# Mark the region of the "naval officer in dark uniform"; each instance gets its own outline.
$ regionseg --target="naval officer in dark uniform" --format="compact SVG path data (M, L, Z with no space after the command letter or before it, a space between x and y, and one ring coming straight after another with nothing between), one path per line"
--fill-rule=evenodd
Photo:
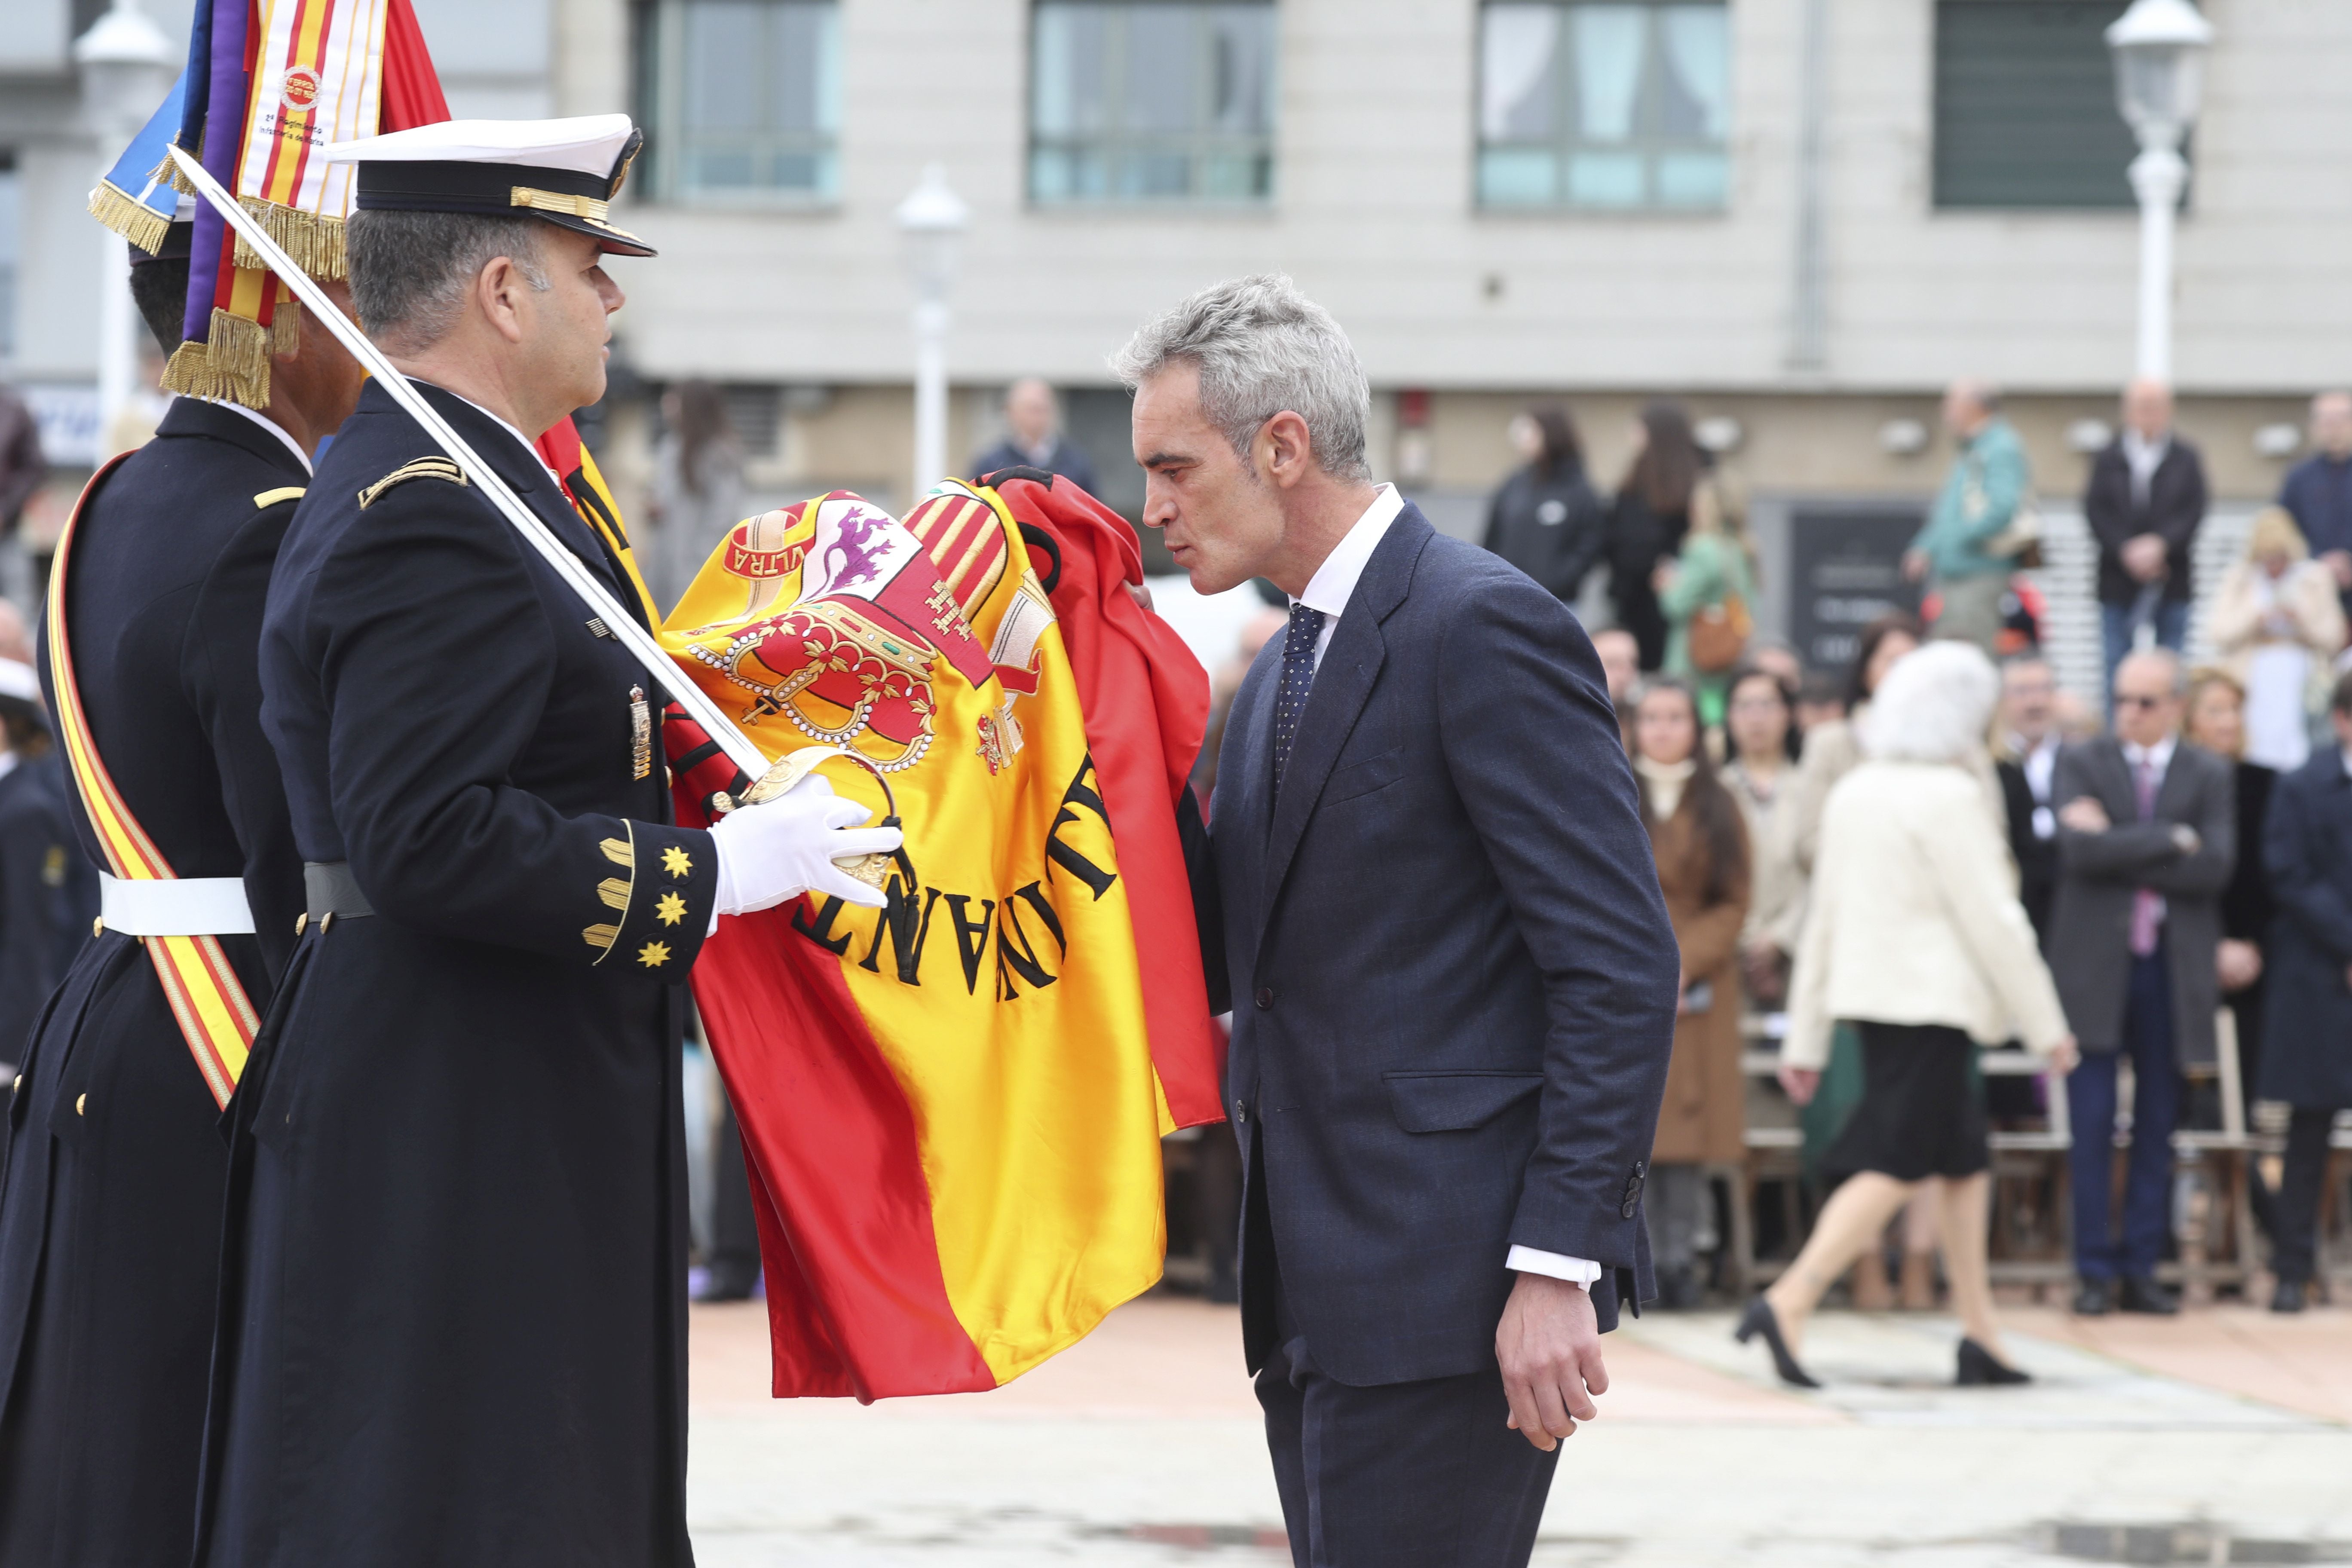
M818 889L876 908L881 897L833 867L832 858L895 849L898 835L820 787L732 812L711 833L672 826L657 723L664 691L379 383L369 384L299 510L272 584L262 637L263 721L279 755L310 889L304 936L238 1105L250 1190L236 1199L197 1562L219 1567L652 1568L691 1562L685 1525L685 1218L680 1084L681 984L715 920ZM515 494L635 614L627 581L530 442L604 392L607 315L623 302L602 253L652 254L604 216L639 141L624 115L538 122L450 121L327 150L359 168L347 245L356 312L370 336Z
M0 658L0 725L6 736L0 747L0 1078L12 1079L35 1022L81 939L88 937L94 906L76 922L75 871L89 871L74 841L64 795L56 779L57 758L34 667L14 659Z
M290 953L303 891L276 758L258 725L257 638L273 560L310 476L310 456L355 405L362 376L355 361L316 320L304 319L294 353L272 356L268 405L262 411L183 396L169 407L154 437L94 484L58 554L65 640L92 752L175 879L105 884L101 934L83 946L46 1013L10 1102L5 1174L0 1174L0 1563L184 1563L191 1547L217 1276L226 1150L217 1131L219 1098L168 999L142 933L213 934L254 1013L264 1008ZM167 356L180 342L190 226L183 223L131 283L142 312ZM63 723L67 684L50 655L54 604L41 653L53 723ZM79 796L72 806L79 856L110 864Z

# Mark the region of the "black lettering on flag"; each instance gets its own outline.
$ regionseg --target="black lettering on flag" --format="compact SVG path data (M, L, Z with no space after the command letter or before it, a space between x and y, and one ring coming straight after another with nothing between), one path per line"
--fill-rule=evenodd
M793 927L837 956L845 954L854 934L844 931L836 938L832 935L833 923L845 905L840 898L828 896L820 907L812 925L804 902L795 911L792 921Z
M1013 982L1016 975L1033 989L1041 989L1055 983L1057 977L1042 963L1026 932L1022 926L1013 900L1006 900L999 910L997 934L998 976L998 1000L1013 1000L1020 994Z
M966 920L966 908L971 901L970 895L949 893L944 895L949 909L969 995L976 994L977 974L987 948L992 923L991 915L995 907L994 900L982 900L979 918L976 921Z
M919 911L901 879L895 874L890 878L886 895L888 902L879 917L870 946L859 963L866 971L878 973L878 955L887 935L895 952L897 976L904 984L919 985L919 969L932 908L941 895L933 888Z
M1017 890L1013 896L1029 903L1045 923L1060 950L1066 954L1068 943L1057 914L1044 895L1040 884L1034 881Z
M1050 862L1080 879L1097 901L1117 880L1117 873L1102 868L1058 837L1063 826L1080 821L1074 807L1081 805L1090 809L1108 831L1109 827L1106 807L1097 790L1090 783L1096 771L1090 752L1082 761L1077 773L1066 790L1049 831L1045 851Z

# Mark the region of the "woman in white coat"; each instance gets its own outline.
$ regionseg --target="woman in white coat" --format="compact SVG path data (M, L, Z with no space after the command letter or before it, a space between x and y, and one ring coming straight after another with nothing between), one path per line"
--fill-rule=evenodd
M2017 890L2004 836L1976 771L2000 686L1994 667L1974 646L1942 640L1901 658L1880 685L1862 737L1866 760L1838 783L1826 801L1810 910L1796 960L1780 1079L1801 1105L1815 1091L1835 1020L1853 1021L1862 1037L1865 1089L1827 1163L1854 1173L1832 1194L1800 1257L1741 1321L1739 1340L1763 1335L1784 1382L1818 1387L1797 1359L1805 1323L1822 1296L1928 1177L1942 1177L1942 1238L1953 1304L1963 1322L1957 1381L1965 1384L2027 1382L2000 1354L1986 1258L1990 1159L1984 1100L1969 1071L1974 1050L2015 1037L2066 1070L2076 1048Z

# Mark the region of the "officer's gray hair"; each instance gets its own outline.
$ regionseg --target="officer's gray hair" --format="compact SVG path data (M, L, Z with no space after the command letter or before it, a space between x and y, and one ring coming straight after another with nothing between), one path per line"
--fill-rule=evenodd
M362 329L381 344L411 353L432 347L457 324L468 290L485 268L499 257L509 258L533 290L545 291L551 285L543 263L542 222L533 217L364 208L351 215L345 226L352 299Z
M1337 479L1361 480L1371 477L1365 451L1370 397L1366 374L1351 343L1329 312L1303 296L1286 275L1262 274L1229 280L1201 291L1146 325L1109 360L1111 369L1130 390L1180 361L1198 366L1201 412L1246 459L1256 433L1270 417L1286 410L1299 414L1308 428L1312 454L1322 470Z

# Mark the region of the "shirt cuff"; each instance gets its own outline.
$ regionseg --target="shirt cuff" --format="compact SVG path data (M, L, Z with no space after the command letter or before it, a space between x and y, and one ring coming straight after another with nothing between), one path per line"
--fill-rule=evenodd
M1513 1271L1540 1274L1588 1288L1601 1278L1603 1267L1596 1261L1544 1251L1515 1244L1510 1249L1507 1260L1507 1268Z

